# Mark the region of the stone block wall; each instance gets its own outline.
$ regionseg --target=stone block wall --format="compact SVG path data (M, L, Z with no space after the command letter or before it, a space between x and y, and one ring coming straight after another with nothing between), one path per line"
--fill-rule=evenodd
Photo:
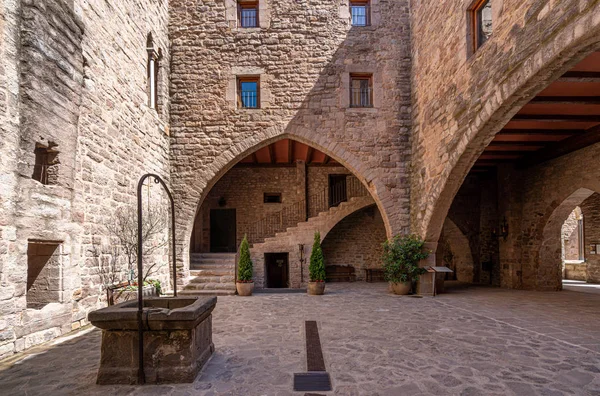
M0 49L3 61L0 70L0 122L3 138L0 144L0 203L3 209L0 213L0 313L0 358L50 339L87 323L86 313L101 306L105 297L96 247L111 246L105 226L118 206L134 204L137 180L144 172L153 171L169 178L168 153L168 83L169 47L166 29L168 17L167 2L142 0L110 1L23 0L0 5ZM57 302L28 307L28 248L31 241L59 245L60 261L51 260L61 275L51 283L60 283ZM159 112L148 108L147 63L146 41L148 32L153 33L156 45L163 50L159 93ZM49 186L33 180L36 148L52 148L58 152ZM151 200L164 202L164 197L155 189ZM157 258L168 259L166 249ZM166 274L162 278L169 289Z
M413 155L411 185L411 228L425 237L434 249L445 217L455 195L472 165L489 142L514 114L538 92L597 47L600 27L600 4L595 1L566 0L550 2L543 0L492 0L493 18L493 33L490 39L471 56L469 46L471 41L468 35L468 9L473 3L469 0L452 0L440 2L413 0L411 4L413 70L412 74L413 110Z
M584 217L584 247L586 279L587 283L600 283L600 250L599 252L600 244L600 192L595 192L581 204L581 211ZM595 245L594 254L591 253L591 245Z
M354 267L357 280L365 280L366 274L364 270L370 268L381 268L382 264L383 244L386 239L385 229L381 215L375 205L371 207L355 212L340 222L329 232L322 242L323 253L326 265L341 265Z
M346 1L321 0L306 2L291 0L271 0L266 3L270 23L258 29L238 29L225 1L173 0L170 4L170 33L172 57L171 151L173 186L182 209L178 218L182 257L186 257L196 211L212 186L238 160L255 150L279 139L289 137L308 144L334 158L358 177L371 191L381 211L388 234L409 231L409 200L408 163L410 156L410 15L407 1L373 2L373 12L377 23L369 27L351 27ZM373 108L349 108L348 74L356 72L372 73L375 99ZM240 109L236 108L235 75L260 74L262 109ZM182 262L182 272L187 271L187 262Z
M565 221L561 228L562 250L563 260L580 260L579 243L579 218L581 211L579 207L576 207L571 213Z

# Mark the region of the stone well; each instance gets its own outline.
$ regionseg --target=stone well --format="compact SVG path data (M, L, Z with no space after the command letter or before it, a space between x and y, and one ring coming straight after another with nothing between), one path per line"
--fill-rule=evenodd
M143 319L144 329L144 367L146 383L171 383L192 382L198 373L214 351L214 345L212 341L212 312L217 302L217 297L176 298L152 298L144 301ZM129 301L91 312L88 318L93 325L102 329L101 360L97 380L97 384L137 384L138 360L138 342L137 301Z

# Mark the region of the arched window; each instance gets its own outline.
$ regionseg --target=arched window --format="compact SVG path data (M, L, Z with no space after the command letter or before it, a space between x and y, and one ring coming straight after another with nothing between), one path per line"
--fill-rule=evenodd
M160 49L155 50L152 35L150 32L147 37L147 51L148 55L147 70L148 92L148 99L149 97L148 106L152 109L157 109L158 99L158 82L159 64L162 54Z

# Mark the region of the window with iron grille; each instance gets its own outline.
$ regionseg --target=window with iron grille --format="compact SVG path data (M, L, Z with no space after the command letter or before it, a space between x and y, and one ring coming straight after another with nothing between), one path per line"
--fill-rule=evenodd
M350 9L352 20L352 26L370 26L370 0L354 0L350 2Z
M264 193L264 203L282 203L282 194L280 193Z
M372 78L372 74L350 74L350 106L358 108L371 107L373 106L373 99Z
M491 0L477 0L471 8L470 12L471 14L471 22L472 26L471 28L473 40L473 49L476 50L479 48L491 37L493 24L492 17L492 7Z
M256 108L260 108L260 81L259 77L238 77L238 107L243 108L247 108L251 109Z
M250 1L240 0L238 3L238 8L239 26L243 28L249 28L258 27L259 25L258 17L259 13L259 5L258 1Z

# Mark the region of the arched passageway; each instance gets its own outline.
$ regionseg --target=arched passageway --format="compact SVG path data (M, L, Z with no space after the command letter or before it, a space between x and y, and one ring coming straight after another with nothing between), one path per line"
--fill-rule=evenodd
M235 255L244 236L249 240L254 267L255 284L259 287L300 287L308 281L308 259L314 232L319 231L324 239L330 230L347 216L367 206L378 207L380 204L360 180L336 159L305 143L288 138L274 141L247 154L225 172L207 193L197 212L190 240L190 265L192 286L197 289L207 290L211 288L232 290L235 273ZM385 216L377 210L384 240L387 235ZM352 242L341 240L339 244Z
M563 259L561 239L561 228L571 212L598 190L600 177L600 100L600 52L588 51L585 55L574 57L579 61L543 89L514 115L480 152L448 207L446 221L451 218L467 237L471 246L474 268L473 282L516 288L543 290L558 290L562 289ZM443 254L434 224L430 224L428 235L439 253ZM586 250L595 243L586 237Z

